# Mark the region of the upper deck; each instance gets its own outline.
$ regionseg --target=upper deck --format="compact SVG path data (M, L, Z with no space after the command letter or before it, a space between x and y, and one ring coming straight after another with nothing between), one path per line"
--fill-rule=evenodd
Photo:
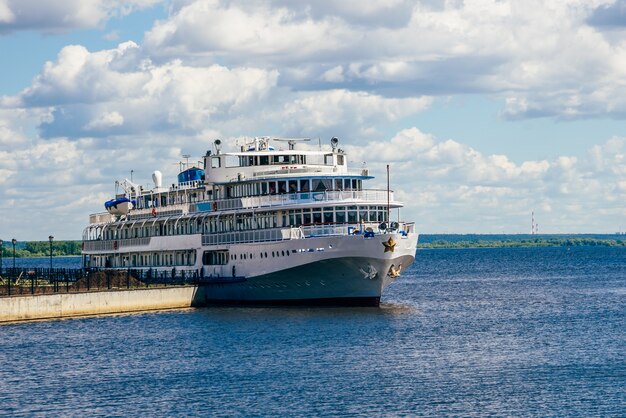
M288 149L274 149L270 144L270 137L261 137L243 143L238 152L222 152L220 139L214 142L214 149L207 152L202 161L203 168L187 166L178 176L178 182L168 187L161 187L161 173L157 171L153 174L154 188L148 190L127 180L117 184L122 185L126 193L116 196L131 199L134 203L125 215L128 220L134 220L165 216L182 216L191 214L242 210L260 208L287 208L307 205L312 207L333 204L361 204L388 205L393 208L403 206L393 199L393 192L363 189L362 182L372 178L365 167L353 171L348 168L347 154L337 147L339 141L333 137L330 150L295 150L295 144L306 140L280 140L288 143ZM117 216L105 212L90 215L90 223L106 223L118 220Z

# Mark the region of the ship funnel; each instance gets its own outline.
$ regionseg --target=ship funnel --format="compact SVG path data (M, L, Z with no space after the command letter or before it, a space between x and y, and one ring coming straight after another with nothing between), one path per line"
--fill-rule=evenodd
M157 189L162 187L162 173L159 171L154 171L152 175L152 178L155 185L155 189L156 187Z

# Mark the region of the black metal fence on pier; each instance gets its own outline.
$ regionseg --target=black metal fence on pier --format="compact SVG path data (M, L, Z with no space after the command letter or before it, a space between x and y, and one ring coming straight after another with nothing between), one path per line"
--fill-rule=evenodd
M79 292L124 289L132 289L187 285L197 284L199 280L198 273L175 269L158 271L150 269L145 271L129 269L124 270L74 269L56 268L4 268L0 270L0 297Z

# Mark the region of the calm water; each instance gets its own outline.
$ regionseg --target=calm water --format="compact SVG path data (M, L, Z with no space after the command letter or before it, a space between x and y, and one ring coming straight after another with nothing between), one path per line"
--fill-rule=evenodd
M456 415L461 416L509 415L522 416L625 416L626 408L626 248L551 248L533 249L419 250L415 266L388 290L381 308L318 309L214 308L17 324L0 326L0 413L13 416L40 414L58 416L112 415L315 416L327 415L410 416Z

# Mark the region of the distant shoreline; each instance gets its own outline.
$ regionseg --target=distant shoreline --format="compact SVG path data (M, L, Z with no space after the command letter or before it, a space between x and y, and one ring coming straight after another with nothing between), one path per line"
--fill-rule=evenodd
M595 246L612 247L621 247L626 246L626 235L622 234L559 234L533 235L521 234L517 235L495 234L425 234L420 236L417 247L421 249L450 248L521 248L544 247L573 247L580 246L591 247Z

